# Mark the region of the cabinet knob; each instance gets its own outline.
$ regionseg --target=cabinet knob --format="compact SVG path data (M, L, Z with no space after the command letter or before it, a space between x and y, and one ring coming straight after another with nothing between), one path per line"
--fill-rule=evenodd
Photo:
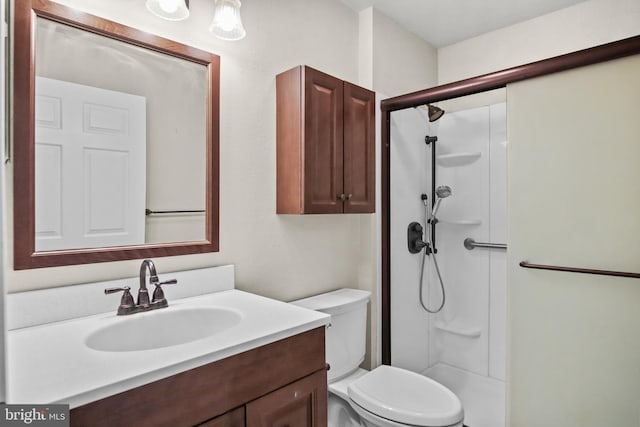
M352 194L349 194L346 196L346 200L352 200L350 199L354 196Z
M339 195L338 194L337 198L342 201L343 201L347 200L347 196L343 193Z

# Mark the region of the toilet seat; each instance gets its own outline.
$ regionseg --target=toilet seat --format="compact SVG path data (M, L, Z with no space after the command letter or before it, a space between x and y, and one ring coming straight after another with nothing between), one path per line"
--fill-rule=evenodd
M352 382L348 387L348 397L358 406L374 415L397 423L418 426L440 427L456 425L463 420L463 411L461 403L457 396L444 386L422 375L391 366L382 365Z

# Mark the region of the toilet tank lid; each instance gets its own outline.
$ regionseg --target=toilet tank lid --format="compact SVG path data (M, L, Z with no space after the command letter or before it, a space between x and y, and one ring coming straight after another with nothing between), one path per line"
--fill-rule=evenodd
M365 304L370 300L371 293L368 291L354 289L344 288L330 292L302 299L291 302L292 304L306 308L330 314L335 314L347 311L356 305Z

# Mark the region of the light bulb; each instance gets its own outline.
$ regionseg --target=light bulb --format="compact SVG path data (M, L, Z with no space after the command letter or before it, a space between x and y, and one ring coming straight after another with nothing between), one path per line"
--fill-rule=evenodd
M246 34L241 21L240 10L241 4L239 0L216 0L213 20L208 30L223 40L238 40L243 38Z
M159 0L159 7L165 12L170 14L176 12L179 6L178 1L176 0Z
M236 21L235 15L233 9L225 5L220 12L218 24L221 29L225 31L231 31L235 27Z
M188 18L189 14L189 7L188 9L189 0L146 0L146 6L149 11L160 18L172 21L180 21Z

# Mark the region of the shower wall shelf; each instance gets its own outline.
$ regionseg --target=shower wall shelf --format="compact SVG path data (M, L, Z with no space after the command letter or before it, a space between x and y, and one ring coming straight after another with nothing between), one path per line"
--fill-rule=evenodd
M438 222L443 224L460 225L471 225L473 226L482 224L482 220L478 219L442 219L438 218Z
M476 328L465 328L457 326L453 326L439 322L435 322L434 326L438 330L452 334L469 338L477 338L481 336L481 330Z
M437 156L437 163L444 167L456 167L469 165L477 160L482 156L482 152L461 152L459 153L445 154Z

